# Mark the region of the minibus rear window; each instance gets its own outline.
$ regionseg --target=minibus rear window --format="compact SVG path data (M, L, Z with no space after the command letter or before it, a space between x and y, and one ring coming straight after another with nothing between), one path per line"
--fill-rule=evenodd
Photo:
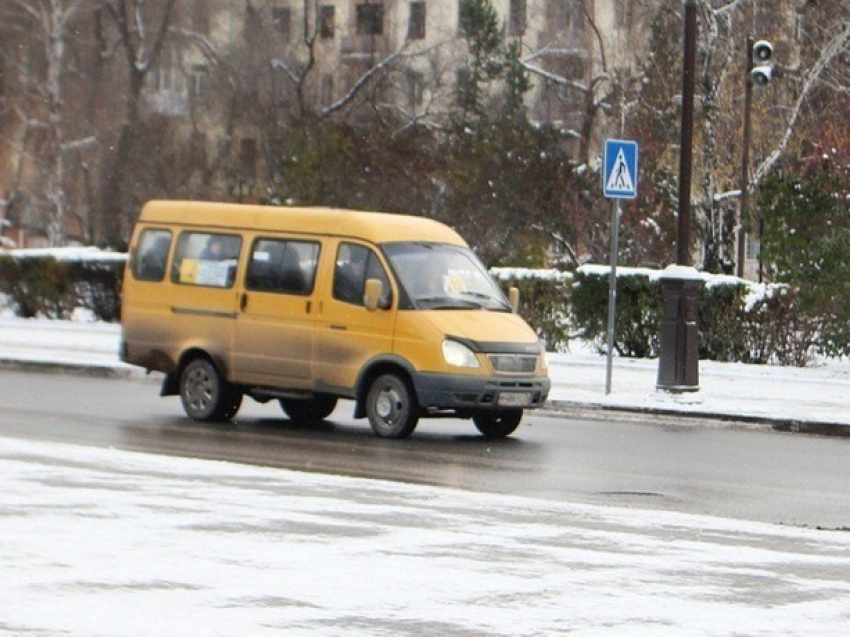
M147 281L161 281L164 277L166 271L168 255L170 250L172 234L169 230L161 229L146 229L141 232L132 267L133 276L138 280Z

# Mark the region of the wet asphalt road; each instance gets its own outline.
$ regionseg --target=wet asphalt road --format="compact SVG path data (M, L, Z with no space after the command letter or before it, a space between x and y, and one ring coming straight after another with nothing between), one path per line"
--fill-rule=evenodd
M409 441L392 441L375 438L365 420L352 420L352 403L342 402L327 423L298 427L288 421L274 401L262 406L247 398L235 422L215 425L194 423L185 417L178 398L159 398L157 384L151 381L106 379L30 372L0 371L0 436L228 461L298 470L445 486L464 490L511 494L559 501L674 511L828 529L850 529L850 439L823 438L653 416L642 419L608 413L594 418L530 413L511 439L492 441L481 438L469 420L423 420Z

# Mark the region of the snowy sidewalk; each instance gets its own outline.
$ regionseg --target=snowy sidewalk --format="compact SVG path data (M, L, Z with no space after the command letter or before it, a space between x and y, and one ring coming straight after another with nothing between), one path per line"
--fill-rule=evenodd
M686 414L708 418L765 424L789 431L806 431L837 435L850 435L850 361L833 361L807 368L794 368L700 361L700 391L676 396L655 390L658 362L654 360L617 358L614 362L612 394L605 396L605 358L593 352L582 351L566 354L550 354L550 375L553 383L549 407L562 411L615 409L656 414ZM0 366L67 370L106 375L143 375L143 370L123 364L118 357L120 326L112 324L41 320L26 320L13 317L0 317Z

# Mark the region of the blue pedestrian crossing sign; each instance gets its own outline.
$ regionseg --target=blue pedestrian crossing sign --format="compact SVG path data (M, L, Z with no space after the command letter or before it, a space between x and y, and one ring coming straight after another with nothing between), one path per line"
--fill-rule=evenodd
M618 198L633 199L637 196L638 158L638 147L636 142L623 140L612 140L608 139L605 144L603 183L604 196L611 198Z

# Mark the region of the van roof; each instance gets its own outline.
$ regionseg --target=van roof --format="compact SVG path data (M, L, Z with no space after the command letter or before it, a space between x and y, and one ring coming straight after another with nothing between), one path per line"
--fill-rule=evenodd
M407 215L316 207L283 207L243 204L190 201L150 201L143 206L139 222L169 224L207 228L263 230L352 237L367 240L377 244L398 241L432 241L460 245L467 245L457 232L445 225L432 219Z

